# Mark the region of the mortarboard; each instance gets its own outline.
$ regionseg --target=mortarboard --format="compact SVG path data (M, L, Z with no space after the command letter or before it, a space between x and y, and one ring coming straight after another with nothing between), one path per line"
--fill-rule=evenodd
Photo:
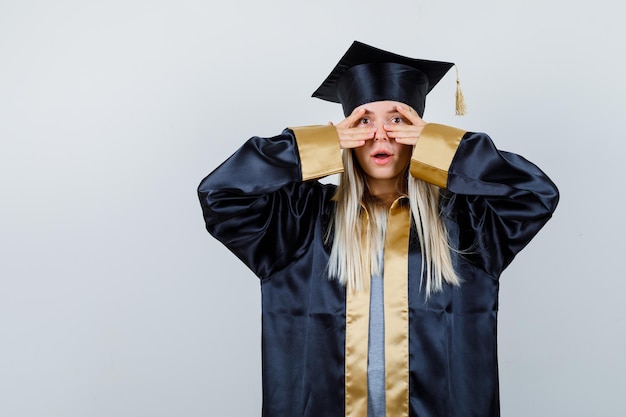
M328 101L342 104L344 113L346 117L358 106L370 102L388 100L397 101L412 106L421 117L425 108L425 102L426 96L454 64L446 62L416 59L396 54L373 47L355 40L329 75L312 96ZM464 102L457 78L457 114L464 114Z

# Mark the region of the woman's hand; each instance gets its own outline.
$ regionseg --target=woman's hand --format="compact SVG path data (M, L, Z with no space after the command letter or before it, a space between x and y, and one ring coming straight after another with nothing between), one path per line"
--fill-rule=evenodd
M364 145L365 141L373 139L377 128L370 126L363 126L358 123L365 113L365 107L361 107L355 109L348 117L341 122L335 125L338 134L340 147L344 149L359 147ZM330 125L334 125L331 121Z
M397 143L413 146L416 144L423 129L427 123L420 117L414 109L406 105L397 105L396 108L399 113L405 118L407 123L397 124L385 124L384 127L388 137L395 139Z

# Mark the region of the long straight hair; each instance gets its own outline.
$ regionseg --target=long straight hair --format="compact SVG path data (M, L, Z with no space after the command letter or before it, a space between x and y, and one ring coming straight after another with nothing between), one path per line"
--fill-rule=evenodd
M331 225L326 236L327 243L332 243L328 269L329 276L337 280L349 289L362 289L364 279L369 279L372 274L380 274L383 268L380 257L384 249L385 235L388 211L384 205L369 193L365 174L354 158L352 150L344 150L342 157L345 171L340 175L335 197L336 207ZM453 266L447 230L439 209L440 188L436 186L414 178L409 174L407 166L403 182L398 184L399 192L407 194L412 216L412 225L415 229L421 251L422 265L420 287L424 289L427 297L433 293L441 291L445 283L459 285L461 280L456 273Z

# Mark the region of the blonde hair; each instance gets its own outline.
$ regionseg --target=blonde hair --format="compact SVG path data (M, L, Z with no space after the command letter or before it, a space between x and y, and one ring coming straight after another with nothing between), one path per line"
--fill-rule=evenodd
M387 208L368 192L365 175L355 162L352 151L344 151L342 157L345 171L340 175L338 188L335 195L336 207L333 219L326 236L327 243L332 239L332 244L328 268L329 275L350 289L362 289L364 279L369 279L371 274L379 274L383 271L379 256L383 253L387 218ZM427 297L431 294L442 290L444 283L459 285L461 280L456 273L453 266L447 230L439 209L440 188L436 186L414 178L409 173L407 168L405 177L407 182L399 185L399 191L408 195L412 218L412 224L419 240L422 260L420 287L424 289Z

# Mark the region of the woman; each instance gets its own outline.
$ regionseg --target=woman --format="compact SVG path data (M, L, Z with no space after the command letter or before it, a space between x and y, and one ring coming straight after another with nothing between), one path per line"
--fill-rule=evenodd
M498 279L503 270L550 218L558 201L558 190L544 173L519 155L498 151L488 136L422 121L426 95L453 64L410 59L355 42L313 96L342 104L346 119L336 125L292 128L273 138L253 137L202 182L198 190L208 231L240 258L261 280L263 317L263 415L269 417L334 416L499 416L496 336ZM321 184L316 179L341 172L339 185Z

